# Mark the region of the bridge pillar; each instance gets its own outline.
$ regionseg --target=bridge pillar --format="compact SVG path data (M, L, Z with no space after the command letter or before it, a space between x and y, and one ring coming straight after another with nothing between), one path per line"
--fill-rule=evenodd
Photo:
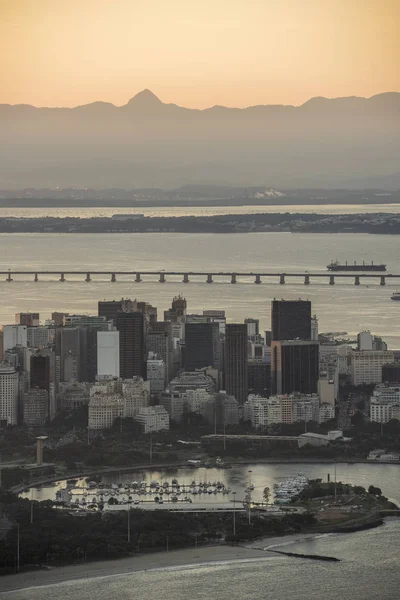
M360 286L360 278L359 276L355 276L354 285L358 286L359 284Z
M12 282L13 280L11 274L11 272L9 272L6 280L8 282Z
M189 283L189 275L188 273L184 273L183 279L183 283Z
M139 283L139 282L143 281L141 279L141 275L140 273L136 273L135 281Z
M261 284L261 276L257 274L255 277L255 284Z
M116 275L117 274L113 273L111 275L111 282L116 282Z
M61 273L59 281L61 282L65 282L65 277L64 273Z
M207 283L211 284L212 282L213 284L213 279L212 274L208 274L207 277Z
M90 282L91 280L91 276L89 272L86 274L86 278L85 280L86 282Z
M283 285L284 283L285 285L285 274L281 274L280 276L280 280L279 283Z
M329 278L329 283L330 285L334 285L335 283L335 279L333 275L332 274Z
M39 280L38 275L39 274L35 273L34 280L36 282L40 281Z
M164 273L160 273L160 275L159 282L161 283L165 283L166 279L165 280L165 275Z
M386 280L385 276L381 276L380 281L380 285L382 285L382 286L386 285Z
M232 284L236 284L237 280L236 279L236 274L232 274L231 277L231 282Z
M309 274L306 274L304 279L304 283L305 285L309 285L310 283L310 278Z

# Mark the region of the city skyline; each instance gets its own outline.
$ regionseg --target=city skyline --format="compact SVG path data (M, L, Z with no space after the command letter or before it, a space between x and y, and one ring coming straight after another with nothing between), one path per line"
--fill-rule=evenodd
M142 89L149 88L166 101L193 108L205 108L218 104L241 107L263 104L301 104L313 96L370 96L383 92L400 90L400 79L396 58L400 51L396 25L400 9L396 0L356 0L350 4L340 0L334 2L283 0L245 2L241 0L212 2L208 0L199 6L175 0L167 4L159 0L149 5L121 0L111 3L101 0L89 3L74 1L53 3L43 0L36 0L34 9L28 0L4 0L0 9L0 68L3 80L0 96L0 103L25 103L41 106L75 106L101 100L121 105Z

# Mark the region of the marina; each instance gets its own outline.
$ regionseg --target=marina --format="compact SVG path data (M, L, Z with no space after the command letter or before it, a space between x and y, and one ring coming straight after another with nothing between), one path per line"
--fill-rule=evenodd
M274 486L275 492L275 504L285 504L290 502L296 496L303 491L308 484L308 478L304 474L300 473L296 476L291 478L286 478L281 481Z
M242 505L250 487L252 505L265 503L264 491L267 486L270 492L268 503L274 504L278 497L278 489L284 489L285 485L280 484L302 475L309 479L321 479L326 482L328 474L333 481L335 467L334 463L255 463L233 464L230 469L204 468L152 468L128 472L120 471L70 479L60 479L54 482L26 488L19 495L28 500L42 501L55 500L57 492L70 488L72 496L81 500L99 496L98 490L118 491L117 500L128 500L131 495L134 503L114 505L120 509L137 506L142 508L183 507L192 510L195 506L205 508L219 506L232 507L234 499L237 508ZM362 464L336 463L337 481L368 487L372 483L380 488L383 494L395 503L400 505L400 464L385 464L370 461ZM162 484L168 482L172 492L172 479L177 479L181 490L181 494L162 494L163 502L160 507L153 499L161 494L156 494L156 487L149 488L152 481ZM193 481L204 490L204 483L221 482L229 492L187 494L186 490L191 487ZM133 489L132 483L136 481L141 486L144 481L146 494L128 493L125 487ZM193 502L182 502L187 495ZM172 495L178 498L177 502L172 503ZM142 501L135 505L134 500ZM82 495L86 491L88 495Z
M200 504L203 497L212 498L218 501L219 506L221 502L221 497L226 497L231 493L231 488L225 486L221 481L205 482L197 482L193 480L189 483L181 483L175 478L170 482L166 480L162 481L153 480L149 483L145 481L135 481L108 485L100 482L88 481L84 486L77 484L77 480L68 480L66 487L57 490L55 499L67 507L91 510L102 510L106 508L110 509L123 507L158 508L156 507L174 508L183 504L189 507L193 503ZM231 502L226 498L225 501Z

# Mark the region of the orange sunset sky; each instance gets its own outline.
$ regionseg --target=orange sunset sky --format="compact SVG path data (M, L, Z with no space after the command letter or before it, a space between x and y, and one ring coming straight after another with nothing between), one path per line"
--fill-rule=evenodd
M275 103L300 104L313 96L371 95L388 91L400 91L400 0L0 0L0 103L27 103L39 106L73 106L99 100L121 105L143 88L149 88L165 102L173 102L185 106L202 108L216 104L235 106Z

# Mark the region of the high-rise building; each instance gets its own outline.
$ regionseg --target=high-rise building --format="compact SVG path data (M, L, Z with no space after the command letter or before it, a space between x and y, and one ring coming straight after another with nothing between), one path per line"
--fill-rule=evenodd
M27 312L24 312L20 313L16 313L15 316L15 323L18 325L25 325L29 327L36 327L40 325L40 317L39 313Z
M225 368L224 372L225 388L228 395L233 395L241 405L247 400L248 392L248 364L247 341L247 324L226 324L225 347Z
M227 425L236 425L239 421L239 403L235 397L226 393L226 391L220 391L220 392L211 397L209 401L205 403L204 412L204 416L208 423L220 431Z
M185 338L184 361L184 367L186 371L193 371L197 369L207 367L220 368L220 351L219 328L219 324L210 322L202 323L190 323L185 323Z
M108 375L116 377L119 377L120 373L120 358L119 354L120 350L119 341L119 331L97 331L97 375L100 376Z
M63 326L64 320L64 318L68 316L68 313L60 312L55 311L57 312L52 312L51 316L51 320L53 321L55 326Z
M164 407L168 414L169 414L170 420L177 422L181 420L184 413L185 405L186 401L183 395L177 392L165 391L160 396L160 405Z
M186 314L187 303L186 299L179 295L179 296L173 298L172 305L170 309L164 312L164 321L178 322L181 318L183 320Z
M49 354L44 354L39 352L39 353L32 355L30 361L30 388L37 388L49 391L50 387L51 377L51 359Z
M382 383L382 366L394 362L394 353L390 351L361 350L359 351L353 351L351 355L351 377L352 385L356 385L376 383Z
M319 337L318 339L319 332L318 334L318 319L316 315L314 315L311 320L311 339L314 341L318 341Z
M3 351L5 352L8 350L17 346L27 347L27 325L5 325L3 328Z
M142 427L144 433L149 433L158 431L163 430L169 430L169 416L167 412L164 407L160 406L151 406L142 408L138 414L136 415L135 419Z
M291 394L295 392L305 394L314 394L318 392L319 367L319 343L309 340L290 340L286 341L273 341L271 348L271 376L272 392L275 394Z
M55 350L59 363L59 381L66 381L72 380L81 381L86 381L83 362L84 358L82 351L84 344L83 336L84 328L74 327L57 327L55 331Z
M157 322L157 307L154 307L150 304L146 302L138 301L135 300L133 310L136 312L142 312L145 318L146 330L149 325Z
M382 381L390 383L400 383L400 361L396 361L391 364L386 364L382 366Z
M19 377L13 366L4 363L0 365L0 421L5 421L9 425L18 425L18 398L19 388L18 381Z
M151 395L159 396L163 392L165 388L165 364L163 360L158 359L156 355L151 352L149 352L147 363L147 378L150 385L150 391Z
M25 425L32 426L42 426L49 420L49 401L48 392L44 389L35 388L27 390L23 395L23 421Z
M54 342L55 335L55 331L54 327L42 326L33 326L35 327L28 326L27 331L27 343L29 347L34 348L41 348L45 347Z
M105 317L107 321L113 321L114 326L116 326L117 318L117 314L120 312L131 312L133 309L133 302L128 299L122 299L118 301L114 300L107 301L105 300L98 302L98 315Z
M208 309L203 311L203 316L206 316L210 322L214 322L219 324L219 328L220 334L225 335L226 321L226 316L224 310L216 309Z
M298 300L272 300L272 307L271 319L272 331L272 341L293 340L297 339L302 340L311 340L311 301Z
M119 332L120 354L120 376L125 379L130 379L136 376L146 378L146 355L144 327L144 314L141 312L120 312L117 314L116 327Z
M133 417L138 413L140 409L149 405L150 401L150 381L145 381L140 377L135 377L131 379L126 379L122 381L122 385L121 392L124 399L124 417Z
M259 334L259 320L254 318L247 318L243 321L247 326L247 331L248 337L250 340L254 340L258 338Z
M271 390L271 367L270 363L257 360L250 360L248 362L248 393L266 398L270 396Z
M55 364L56 360L54 351L50 348L46 348L38 351L30 357L30 388L35 388L47 391L48 405L47 415L50 420L54 419L57 412L56 397L56 371Z
M373 350L373 336L370 331L361 331L357 336L357 350L361 351L370 350L368 351Z
M357 350L362 351L368 350L369 351L373 350L376 351L387 351L387 344L380 337L372 335L370 331L363 331L358 334L357 339Z
M158 359L163 361L165 366L165 378L164 385L168 384L175 374L173 367L173 345L171 323L169 322L158 321L151 323L147 331L146 342L147 351L157 355Z

